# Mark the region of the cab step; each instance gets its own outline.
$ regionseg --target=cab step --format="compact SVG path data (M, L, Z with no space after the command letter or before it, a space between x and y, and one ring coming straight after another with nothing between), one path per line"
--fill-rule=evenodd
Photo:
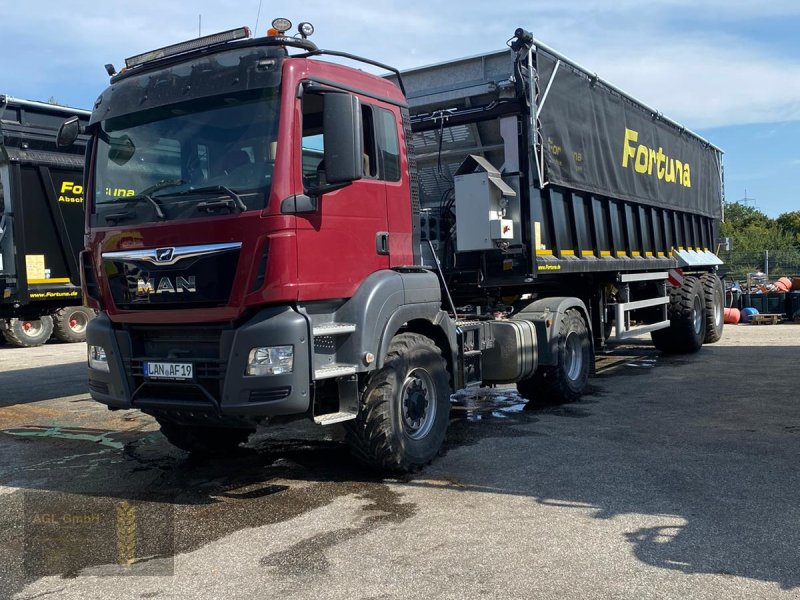
M313 327L313 333L315 337L322 336L341 335L356 332L356 325L351 323L328 322L318 324Z
M357 366L350 364L331 364L315 370L313 379L318 380L342 377L357 374Z
M335 412L337 413L332 413L314 416L315 423L319 425L330 425L346 421L353 420L356 418L357 414L352 412Z

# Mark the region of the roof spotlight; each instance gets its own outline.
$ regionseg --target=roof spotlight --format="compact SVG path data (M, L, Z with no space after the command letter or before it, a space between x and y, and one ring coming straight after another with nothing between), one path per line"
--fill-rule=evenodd
M301 36L305 39L309 37L314 33L314 29L313 25L309 22L301 22L298 26L298 31Z
M272 28L278 31L280 35L284 35L292 26L291 20L284 18L277 18L272 21Z

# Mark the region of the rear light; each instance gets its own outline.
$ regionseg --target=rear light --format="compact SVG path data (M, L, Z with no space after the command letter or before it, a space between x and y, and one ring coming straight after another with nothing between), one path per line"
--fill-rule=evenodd
M83 295L83 299L85 306L98 310L102 310L102 301L99 287L92 264L90 251L85 250L80 253L81 273L81 286Z

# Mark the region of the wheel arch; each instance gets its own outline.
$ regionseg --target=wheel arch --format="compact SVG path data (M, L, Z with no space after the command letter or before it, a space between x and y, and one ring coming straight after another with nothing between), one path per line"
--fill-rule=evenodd
M535 324L537 335L537 343L539 351L538 364L542 366L553 366L557 365L558 334L562 320L568 310L575 309L580 313L586 324L590 341L589 345L593 365L594 359L594 346L591 342L593 338L592 325L590 315L585 303L578 297L549 297L536 300L521 310L514 318L529 320Z

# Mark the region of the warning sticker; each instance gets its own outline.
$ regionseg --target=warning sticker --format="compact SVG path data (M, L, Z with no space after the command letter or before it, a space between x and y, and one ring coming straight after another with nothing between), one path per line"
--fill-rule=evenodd
M44 255L26 255L26 268L28 281L33 280L40 280L45 279L46 275L45 268L45 259Z

